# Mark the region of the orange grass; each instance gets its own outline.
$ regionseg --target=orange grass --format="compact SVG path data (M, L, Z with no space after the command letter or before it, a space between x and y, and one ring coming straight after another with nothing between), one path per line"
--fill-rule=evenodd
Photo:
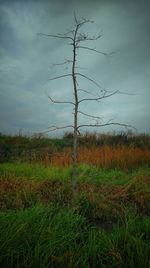
M144 164L149 165L150 163L150 150L145 148L145 149L138 148L126 146L111 147L109 146L105 146L101 147L90 147L92 148L80 147L78 149L78 163L81 164L81 163L99 166L105 168L115 168L113 167L120 168L126 170L137 167L140 165ZM67 148L62 152L58 152L52 155L50 155L46 152L43 154L42 161L46 165L50 164L50 163L57 166L67 166L71 165L72 161L72 156L71 158L72 153L71 148Z

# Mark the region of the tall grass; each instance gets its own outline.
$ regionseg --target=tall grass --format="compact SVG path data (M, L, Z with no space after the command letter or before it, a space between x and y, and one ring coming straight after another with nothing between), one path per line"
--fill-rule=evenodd
M78 159L79 163L86 164L97 165L101 167L108 168L115 168L113 167L121 168L125 170L137 167L140 165L150 165L150 135L135 135L131 133L124 134L103 134L87 133L84 135L79 136L79 140ZM21 136L17 136L11 137L3 135L0 135L0 149L1 153L0 162L17 161L33 163L42 163L47 166L51 164L57 166L61 166L63 167L71 165L72 161L72 134L66 134L63 138L59 139L52 139L44 137L39 137L29 138Z
M22 211L16 212L0 213L0 227L1 232L0 239L0 266L3 268L23 268L30 267L28 268L40 267L44 268L51 267L83 267L87 268L110 267L126 267L134 268L148 267L148 260L149 248L147 239L148 239L150 223L148 219L142 220L133 213L126 211L126 221L124 225L116 225L113 229L111 233L107 233L99 227L89 224L84 217L74 210L72 209L66 209L64 210L51 207L36 206L36 207Z
M19 163L15 164L9 163L0 164L0 208L4 210L7 209L22 209L33 206L38 202L55 204L62 207L70 204L72 196L71 185L71 169L66 167L64 169L59 167L44 167L43 165L25 164ZM101 212L106 211L109 217L113 206L115 214L120 205L121 202L130 204L138 209L142 214L147 214L149 210L150 192L149 184L150 182L150 169L140 168L131 172L126 172L121 170L113 169L112 170L102 169L98 167L91 167L87 165L81 165L78 169L78 186L77 188L79 195L84 193L92 205L95 205L94 211Z
M120 168L126 170L133 168L135 168L141 165L150 165L150 150L146 149L135 148L124 146L112 147L108 146L104 146L99 148L94 147L88 148L84 147L80 147L78 150L78 161L80 164L82 163L94 165L99 166L105 168ZM71 153L71 149L67 149L63 152L58 153L60 154L55 154L49 159L47 154L44 155L43 160L44 164L51 163L54 165L61 166L67 166L71 165L72 161Z

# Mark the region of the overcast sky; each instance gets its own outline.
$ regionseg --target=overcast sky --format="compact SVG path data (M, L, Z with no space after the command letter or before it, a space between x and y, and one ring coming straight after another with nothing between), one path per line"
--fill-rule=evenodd
M89 46L105 52L116 51L113 55L108 57L88 51L80 51L78 54L78 66L82 67L81 72L100 83L102 87L113 91L118 90L129 94L118 94L106 99L101 103L89 102L83 103L80 109L86 113L98 116L103 117L105 122L112 118L116 122L124 123L135 126L139 132L150 132L150 55L150 1L142 0L104 0L78 0L74 1L68 0L30 1L0 0L0 132L10 134L17 134L21 129L23 133L30 134L44 130L49 126L54 125L63 126L71 123L73 118L71 106L55 104L51 103L48 98L48 94L57 100L71 100L73 96L72 82L69 77L53 81L47 80L51 77L68 73L71 66L53 66L52 63L60 63L67 59L72 59L72 47L68 46L66 40L52 38L40 36L36 33L54 34L65 32L74 28L73 14L75 10L78 17L84 17L95 21L95 23L86 25L82 30L92 35L102 32L102 36L99 40L86 44ZM79 79L79 86L93 94L97 94L99 90L91 83L83 79ZM107 132L110 131L120 131L125 129L115 126L98 129L97 131ZM89 122L87 117L80 116L80 122L88 123ZM62 132L58 132L52 135L58 135ZM88 128L88 131L96 130Z

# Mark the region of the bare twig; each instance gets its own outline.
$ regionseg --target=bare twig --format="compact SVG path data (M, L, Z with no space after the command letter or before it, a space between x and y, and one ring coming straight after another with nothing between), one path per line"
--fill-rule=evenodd
M79 19L77 19L77 16L75 12L74 11L74 16L75 26L76 28L80 28L86 23L90 23L88 22L92 23L94 22L88 19L83 18Z
M103 87L93 79L85 75L78 72L75 73L75 74L84 78L88 80L94 84L98 87L103 89Z
M102 35L100 34L95 37L89 37L88 34L80 34L77 39L76 45L77 44L81 43L79 42L88 41L95 41L102 37Z
M77 46L77 48L81 49L79 48L88 50L104 55L105 56L109 56L115 53L116 52L112 52L108 53L97 50L93 48L91 48L84 46Z
M69 39L73 41L73 38L69 36L61 35L60 34L56 35L50 34L38 33L38 35L43 36L51 37L63 39Z
M62 126L60 127L54 125L49 127L48 126L47 130L43 131L45 132L49 132L63 129L69 128L73 128L73 126L71 125Z
M106 95L104 92L103 96L99 96L96 98L85 98L80 100L79 103L86 101L98 101L102 99L110 97L118 93L118 91L113 91L115 92L111 92L113 93Z
M58 76L51 78L47 79L49 80L54 80L66 77L71 76L73 75L71 74L68 74L64 75Z
M78 126L78 129L84 127L101 127L113 125L117 126L121 126L127 128L131 128L136 130L137 129L132 126L133 125L123 124L125 123L111 122L110 123L108 122L103 124L96 123L98 124L82 124Z
M104 118L101 117L88 114L81 111L79 111L77 112L85 116L89 117L93 119L97 119L102 120Z
M62 35L65 36L71 33L72 34L74 34L75 31L73 30L68 30L68 31L62 34L58 33L60 34L57 35L62 36Z
M51 102L61 104L69 104L74 105L76 104L70 101L62 101L54 100L52 97L48 96L48 98L49 98Z
M58 66L62 66L63 65L72 63L72 60L68 60L66 58L64 62L56 63L51 63L52 68L53 67Z

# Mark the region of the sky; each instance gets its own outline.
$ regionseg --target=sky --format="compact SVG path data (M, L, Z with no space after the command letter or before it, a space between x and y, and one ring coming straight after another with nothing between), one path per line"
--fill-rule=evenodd
M68 77L52 81L48 79L71 72L71 65L55 65L63 62L67 59L72 59L72 48L66 40L48 37L39 35L38 33L51 34L62 34L70 30L74 29L74 11L79 19L83 17L94 21L94 23L85 24L81 31L93 36L100 33L102 37L96 41L86 42L88 46L107 53L114 52L111 56L106 56L86 50L78 51L77 61L78 71L100 83L102 87L111 91L119 91L126 94L116 94L99 102L83 102L80 108L81 112L97 116L102 117L104 122L112 121L131 125L136 128L137 133L150 133L150 54L150 0L98 0L71 0L39 0L35 1L21 0L0 0L0 132L13 135L20 132L31 135L35 133L43 132L52 125L61 126L72 124L73 120L72 106L64 104L55 104L50 102L49 96L57 100L66 101L73 101L73 88L71 78ZM83 89L88 91L95 96L99 93L99 88L85 79L78 79L78 86ZM124 131L124 128L117 126L109 126L98 128L85 128L81 131L95 131L99 132ZM90 124L94 123L93 119L79 114L79 124ZM58 136L62 134L63 130L58 130L54 133L50 132L50 136ZM92 96L87 93L79 91L79 98ZM65 129L65 131L71 131L72 129Z

